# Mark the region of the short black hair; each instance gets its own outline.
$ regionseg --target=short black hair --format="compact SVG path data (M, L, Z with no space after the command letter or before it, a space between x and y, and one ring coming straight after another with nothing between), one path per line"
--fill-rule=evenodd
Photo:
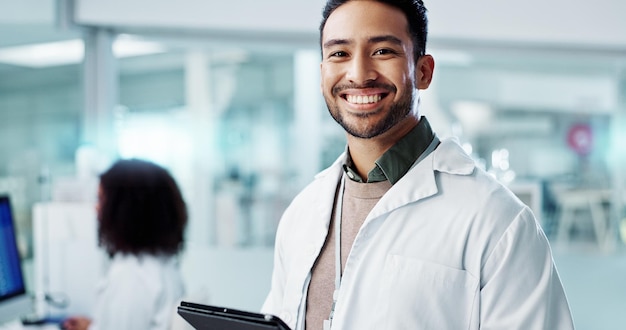
M401 10L407 18L408 24L408 31L411 37L413 44L414 59L416 61L426 53L426 47L428 27L427 10L422 0L372 0L392 6ZM322 12L322 20L319 28L320 36L320 47L322 44L323 30L329 17L335 9L346 3L355 0L328 0Z
M184 233L188 217L185 203L181 193L174 179L167 170L160 166L148 161L137 159L124 159L116 162L100 176L100 185L98 223L98 235L99 243L107 252L111 256L120 253L137 255L141 254L162 255L168 256L176 254L182 250L184 238Z

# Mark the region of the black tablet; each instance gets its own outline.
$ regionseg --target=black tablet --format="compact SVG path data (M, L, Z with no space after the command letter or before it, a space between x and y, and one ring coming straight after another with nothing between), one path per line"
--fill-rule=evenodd
M266 314L256 313L229 308L199 304L190 302L182 301L178 307L177 312L192 326L197 330L291 330L281 319L276 316Z

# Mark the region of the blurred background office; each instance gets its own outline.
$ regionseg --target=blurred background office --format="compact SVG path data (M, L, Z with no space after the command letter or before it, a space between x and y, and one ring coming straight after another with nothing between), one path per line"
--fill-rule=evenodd
M183 268L190 296L202 301L257 311L269 286L274 232L281 213L296 193L344 149L344 133L329 117L319 89L318 25L324 0L238 0L226 1L104 0L0 0L0 193L10 194L16 219L19 246L31 291L38 296L38 313L86 311L93 297L83 289L102 271L95 245L95 218L91 206L96 197L97 176L117 157L137 157L151 160L169 169L181 186L190 214ZM566 0L505 2L494 0L426 0L430 21L428 52L436 58L434 84L422 94L422 110L441 137L456 137L473 157L531 206L551 242L578 329L623 329L626 325L625 195L626 175L626 2L615 0L590 2ZM50 307L41 296L56 292L74 299L67 308ZM74 280L69 260L84 260L85 276Z

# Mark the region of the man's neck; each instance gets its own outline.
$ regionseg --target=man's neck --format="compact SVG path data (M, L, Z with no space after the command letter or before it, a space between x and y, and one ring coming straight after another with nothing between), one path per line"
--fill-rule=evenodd
M416 126L419 122L419 118L415 116L410 115L404 119L386 132L373 138L367 139L360 138L347 134L348 149L356 172L366 181L370 170L374 168L376 160L380 158L384 153Z

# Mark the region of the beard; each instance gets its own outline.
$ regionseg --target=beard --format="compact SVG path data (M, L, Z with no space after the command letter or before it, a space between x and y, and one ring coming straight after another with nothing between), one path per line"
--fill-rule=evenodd
M332 117L347 133L355 137L366 139L374 138L386 132L409 115L411 113L414 97L412 84L406 84L403 95L401 94L398 101L391 104L383 118L364 127L359 127L358 123L351 123L345 118L346 113L340 109L338 103L334 101L340 91L350 88L357 88L357 86L351 85L338 85L332 89L332 95L329 96L324 93L325 102ZM358 114L346 114L349 116L357 117L357 120L366 120L381 113L386 110L382 107L373 112ZM359 86L362 88L384 88L391 92L396 92L397 88L392 85L376 83L372 83L365 86Z

